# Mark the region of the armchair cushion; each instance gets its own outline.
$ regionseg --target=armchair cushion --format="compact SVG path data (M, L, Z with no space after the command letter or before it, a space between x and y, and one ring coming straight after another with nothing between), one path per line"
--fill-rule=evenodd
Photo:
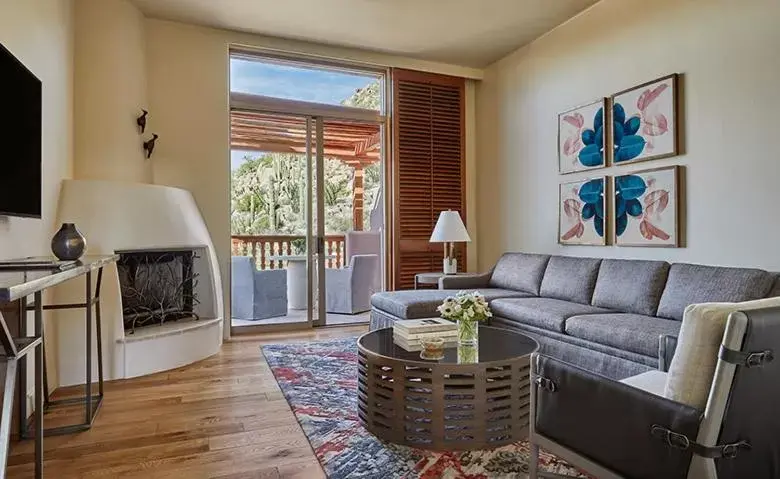
M555 256L550 259L541 284L540 296L559 299L589 305L591 302L600 264L602 260L594 258L586 258Z
M698 409L675 402L635 387L612 380L550 357L535 355L532 359L532 377L542 377L550 380L557 386L553 392L537 386L533 420L536 432L624 477L640 479L674 478L685 479L693 455L690 451L670 447L651 435L652 425L659 425L692 438L697 437L701 413ZM630 418L630 420L616 420L616 413L621 418Z
M503 298L494 300L490 304L494 316L506 319L515 322L562 333L567 319L573 316L587 314L611 313L609 310L557 299L528 297L530 298Z
M539 295L540 287L544 273L550 259L549 255L530 254L522 253L505 253L498 261L494 268L490 283L491 287L517 290L535 295Z
M592 314L571 317L566 320L565 331L568 335L605 345L629 351L647 356L656 357L658 353L659 343L659 336L663 334L677 334L681 323L677 321L634 314L616 313L614 314Z
M661 261L604 259L601 264L593 296L592 305L637 314L651 316L656 314L658 306L668 274L669 264Z
M707 303L691 305L686 308L679 334L678 343L670 365L664 396L670 399L702 409L706 404L709 395L728 316L733 312L780 306L780 296L741 303Z
M775 275L766 271L755 269L719 267L680 263L676 263L670 267L668 279L658 307L657 316L672 319L682 320L685 308L692 304L715 302L738 302L754 300L766 297L775 282Z

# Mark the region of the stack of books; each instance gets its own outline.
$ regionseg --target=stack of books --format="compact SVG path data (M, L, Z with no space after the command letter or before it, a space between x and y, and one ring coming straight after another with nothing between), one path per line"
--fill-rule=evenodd
M393 329L394 343L408 351L419 351L423 350L420 340L424 338L433 337L438 337L444 339L444 348L457 346L457 325L450 321L439 318L425 318L427 319L405 320L399 320L394 323Z

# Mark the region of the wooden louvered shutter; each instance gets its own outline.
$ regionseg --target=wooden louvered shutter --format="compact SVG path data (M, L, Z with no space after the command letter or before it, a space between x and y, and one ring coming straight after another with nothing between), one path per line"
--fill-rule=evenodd
M393 87L393 118L394 228L393 232L394 254L393 258L394 270L393 285L395 289L407 289L413 287L415 273L442 271L443 248L441 244L430 244L429 239L440 212L449 209L459 211L465 223L464 160L464 101L465 81L459 78L396 69L392 71ZM457 252L459 270L465 270L465 245L458 245Z

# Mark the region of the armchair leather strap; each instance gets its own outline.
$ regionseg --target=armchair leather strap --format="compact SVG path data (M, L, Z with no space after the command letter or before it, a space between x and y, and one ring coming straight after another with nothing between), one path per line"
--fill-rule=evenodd
M711 446L705 446L690 440L686 435L678 433L658 425L653 425L651 429L651 435L656 438L661 440L667 445L671 447L683 450L690 450L692 453L702 457L714 459L731 459L736 457L740 449L751 450L751 445L745 440L730 444Z
M733 350L721 345L719 353L719 359L729 363L750 368L753 367L759 367L774 360L774 355L772 350L768 350L757 352L745 352Z

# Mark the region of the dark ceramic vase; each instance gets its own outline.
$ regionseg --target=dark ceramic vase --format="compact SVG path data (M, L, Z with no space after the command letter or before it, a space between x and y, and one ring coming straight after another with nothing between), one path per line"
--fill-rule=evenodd
M59 230L52 239L51 244L52 251L57 258L61 260L78 260L83 254L86 247L86 240L73 223L63 223Z

